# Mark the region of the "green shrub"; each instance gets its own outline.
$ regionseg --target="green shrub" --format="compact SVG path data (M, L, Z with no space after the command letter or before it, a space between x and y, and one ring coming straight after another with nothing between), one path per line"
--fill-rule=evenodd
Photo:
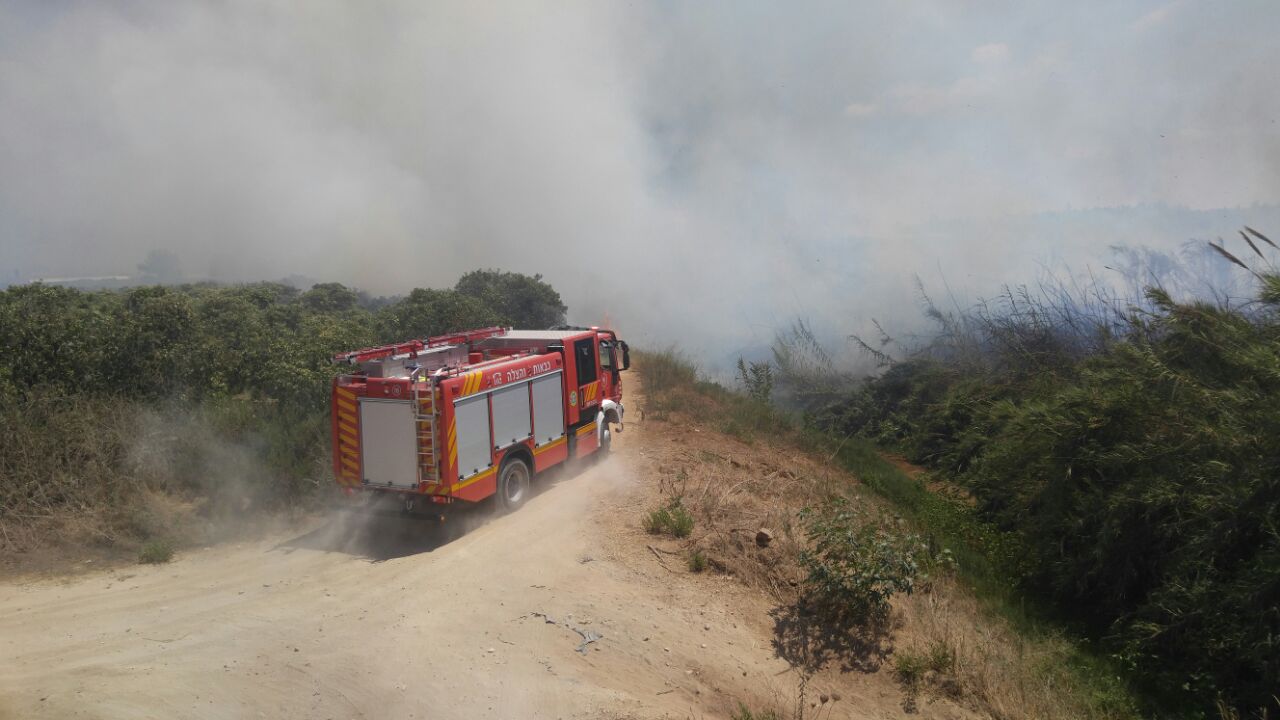
M688 537L691 533L695 523L692 515L680 502L678 497L669 510L671 519L668 528L670 534L677 538L683 538Z
M649 534L662 534L671 526L672 520L670 511L665 506L648 511L642 519L642 526Z
M690 535L695 523L693 516L682 504L682 499L678 496L673 498L664 506L652 509L645 514L642 519L642 527L651 534L669 534L677 538L684 538Z
M700 573L706 570L708 566L708 562L704 553L700 550L695 549L690 554L688 558L688 567L691 572Z
M835 497L817 507L802 509L801 516L809 547L801 553L800 560L807 573L803 586L806 597L810 604L832 621L847 625L878 621L887 617L890 597L899 592L911 593L919 570L917 558L927 552L919 537L902 532L893 521L880 517L870 517L842 497Z
M140 548L138 556L138 562L145 564L162 564L170 562L174 555L174 548L171 542L161 539L155 539L147 542Z

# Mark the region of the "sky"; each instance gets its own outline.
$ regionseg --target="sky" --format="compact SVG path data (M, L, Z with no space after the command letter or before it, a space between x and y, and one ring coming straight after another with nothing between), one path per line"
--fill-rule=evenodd
M153 249L172 252L188 279L259 280L301 275L387 293L451 285L462 272L481 267L541 274L561 292L576 322L608 322L645 344L680 344L713 361L767 345L777 330L805 317L831 338L865 330L871 318L907 325L920 318L914 278L969 299L1030 279L1049 267L1101 267L1116 243L1172 249L1193 238L1230 237L1244 223L1280 235L1280 4L1273 0L1056 2L955 0L860 2L378 2L8 2L0 3L0 281L54 276L130 274Z

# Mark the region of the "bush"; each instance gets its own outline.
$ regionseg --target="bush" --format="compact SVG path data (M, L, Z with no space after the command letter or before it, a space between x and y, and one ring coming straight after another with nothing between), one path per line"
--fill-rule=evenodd
M1072 315L1070 309L1045 313L1023 294L1003 316L985 310L948 323L947 352L931 347L891 368L819 415L818 426L888 442L970 490L979 518L999 528L984 543L1013 537L1015 554L1003 552L1024 587L1082 623L1103 646L1169 702L1213 712L1214 697L1247 712L1278 709L1273 693L1280 680L1280 544L1280 304L1280 275L1260 273L1258 301L1247 304L1176 302L1163 290L1149 290L1141 313L1131 313L1123 325ZM963 519L964 507L957 512L895 487L917 510L935 505L940 518Z
M800 562L808 573L803 585L807 601L830 620L844 626L881 621L887 617L890 597L899 592L912 593L919 568L917 558L927 553L924 544L916 536L900 532L895 522L876 517L869 517L842 497L835 497L814 508L806 508L800 512L809 547L801 553Z
M708 566L708 562L706 556L702 551L695 549L690 554L688 560L688 567L691 572L700 573L706 570Z
M163 564L171 561L175 552L172 543L166 540L157 539L146 542L140 549L138 556L138 562L145 564Z
M642 519L642 526L649 534L669 534L677 538L684 538L690 535L695 523L693 516L682 504L682 499L677 496L671 500L664 506L650 510Z

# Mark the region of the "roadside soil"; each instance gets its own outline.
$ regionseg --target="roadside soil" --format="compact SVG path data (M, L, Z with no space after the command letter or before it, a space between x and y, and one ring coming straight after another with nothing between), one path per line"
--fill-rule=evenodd
M664 422L638 421L615 437L611 458L540 480L540 491L515 513L490 517L486 509L459 520L474 526L450 541L421 524L338 512L299 530L182 553L169 565L108 568L55 577L21 577L0 581L0 718L729 718L741 702L754 710L777 709L779 717L842 718L971 717L950 701L908 702L885 661L887 647L856 662L798 668L783 632L777 596L732 570L689 572L679 544L650 536L639 526L642 514L661 501L659 490L673 466L700 452L725 456L725 437ZM626 376L629 417L640 419L644 402L635 373ZM741 448L744 463L764 464L768 449Z

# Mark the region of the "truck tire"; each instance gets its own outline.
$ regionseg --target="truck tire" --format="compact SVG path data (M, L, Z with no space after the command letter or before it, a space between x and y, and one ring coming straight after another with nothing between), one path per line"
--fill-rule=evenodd
M607 458L611 450L612 432L611 426L617 422L617 415L612 411L607 411L601 431L599 446L597 453L597 460L602 461Z
M599 448L597 452L598 459L602 461L607 458L611 450L611 440L612 434L607 422L602 430Z
M497 496L500 507L509 512L518 509L526 500L530 494L531 478L531 473L528 465L522 457L508 457L503 463L500 469L497 485Z

